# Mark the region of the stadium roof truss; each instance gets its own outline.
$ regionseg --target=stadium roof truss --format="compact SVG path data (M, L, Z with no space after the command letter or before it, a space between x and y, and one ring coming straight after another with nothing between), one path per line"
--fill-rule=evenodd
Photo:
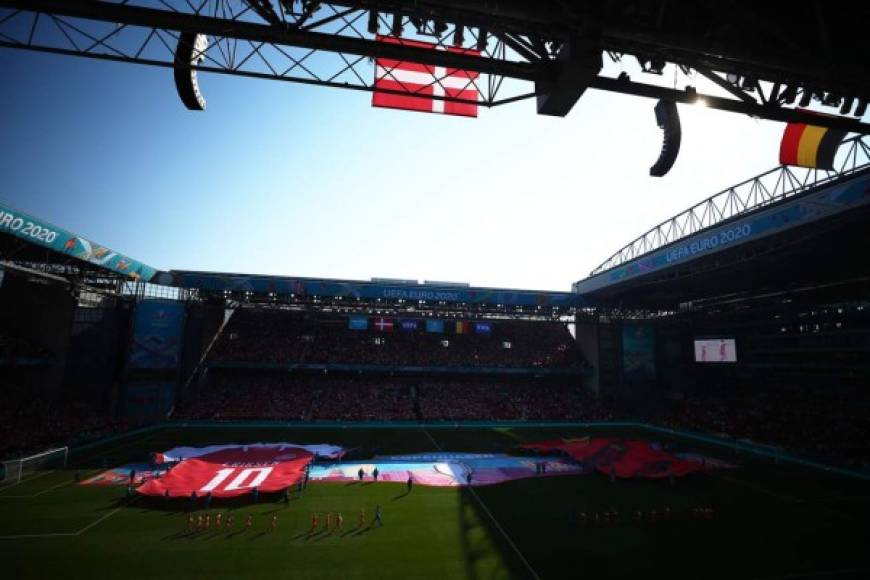
M613 254L590 273L590 277L601 274L679 240L726 221L768 205L796 196L811 189L833 182L870 167L870 137L857 136L844 141L838 152L836 165L833 171L781 166L719 192L655 226Z
M457 0L343 0L0 0L0 43L2 47L214 73L368 91L375 91L373 58L378 57L483 73L488 76L469 80L479 94L477 104L490 107L536 97L540 114L565 116L587 88L690 104L702 99L708 107L779 121L804 122L866 134L870 125L861 121L870 95L862 33L851 34L849 27L863 26L867 9L852 3L843 10L831 7L816 18L818 31L789 34L819 7L794 3L787 12L757 2L735 11L726 4L689 1L598 3L574 1L557 2ZM700 94L692 85L679 90L662 76L665 66L709 80L724 96ZM646 82L634 81L625 71L615 76L602 75L603 57L619 63L626 59L639 65ZM208 39L195 62L178 63L184 34ZM375 34L428 40L442 50L432 50L415 45L376 42ZM840 111L822 117L800 110L811 102ZM445 90L443 95L426 98L469 103ZM418 91L443 83L435 67L430 84ZM381 89L377 91L407 94L414 91ZM480 56L455 48L477 48Z

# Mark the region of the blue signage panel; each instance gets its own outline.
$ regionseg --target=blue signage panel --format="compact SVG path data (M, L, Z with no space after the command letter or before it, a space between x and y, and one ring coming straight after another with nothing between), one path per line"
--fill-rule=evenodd
M646 324L624 324L623 329L623 364L624 378L627 382L638 381L654 380L656 375L655 358L655 338L653 326Z
M405 319L401 321L400 326L402 331L414 331L418 330L419 326L419 321L415 319Z
M368 318L364 316L350 316L349 319L349 330L366 330L368 327Z
M134 318L133 343L130 354L129 364L131 368L160 369L170 369L178 367L180 348L185 318L185 308L183 303L164 300L142 300L136 307Z
M129 277L149 282L158 272L151 267L110 249L99 245L89 240L35 218L25 213L0 203L0 232L8 233L29 242L90 263Z
M444 333L445 327L443 320L434 319L426 320L426 331L433 333Z
M475 321L474 324L474 329L475 333L480 334L490 334L492 331L492 323L487 321Z

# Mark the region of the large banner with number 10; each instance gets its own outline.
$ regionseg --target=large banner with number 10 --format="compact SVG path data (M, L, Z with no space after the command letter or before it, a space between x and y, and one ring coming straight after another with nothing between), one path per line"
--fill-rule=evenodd
M161 478L150 480L138 488L139 493L152 496L164 496L168 490L170 497L190 497L194 491L199 498L209 493L214 497L233 497L251 493L256 489L260 492L277 492L302 482L307 464L313 459L313 454L304 448L275 446L241 446L228 448L184 460Z

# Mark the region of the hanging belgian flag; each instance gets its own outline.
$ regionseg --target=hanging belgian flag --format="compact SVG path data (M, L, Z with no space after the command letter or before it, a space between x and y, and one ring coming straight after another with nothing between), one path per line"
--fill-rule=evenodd
M848 132L801 123L788 123L785 129L780 146L780 163L784 165L791 165L829 170L833 170L834 157L839 146Z

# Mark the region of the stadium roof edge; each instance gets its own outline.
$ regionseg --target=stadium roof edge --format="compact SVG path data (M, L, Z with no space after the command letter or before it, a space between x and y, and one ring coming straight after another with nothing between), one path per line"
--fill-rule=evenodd
M40 247L63 256L76 259L131 279L146 282L153 282L160 273L156 269L132 258L43 220L34 217L5 203L0 202L0 234L10 235L34 246Z
M160 276L172 277L168 285L218 292L242 292L286 294L364 299L411 300L526 306L539 306L553 308L571 308L583 305L581 297L569 291L553 291L480 287L441 286L430 284L386 283L361 280L336 279L184 270L172 270Z
M739 213L627 260L616 266L591 275L574 283L572 287L575 292L584 294L594 301L597 293L630 284L727 250L753 243L768 237L789 232L797 228L810 226L835 216L847 214L870 206L870 165L856 171L812 186L792 196L784 196L770 203L756 205L744 213Z

